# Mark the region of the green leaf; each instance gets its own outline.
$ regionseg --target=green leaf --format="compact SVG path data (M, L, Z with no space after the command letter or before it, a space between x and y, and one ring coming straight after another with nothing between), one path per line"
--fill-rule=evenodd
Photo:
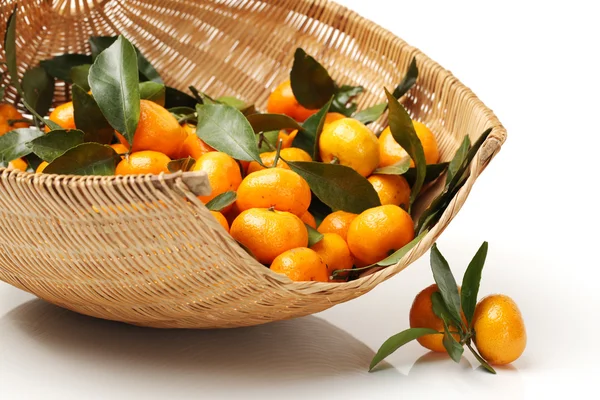
M92 59L95 60L98 56L102 52L114 44L117 39L117 36L92 36L88 39L90 46L92 55Z
M151 81L147 81L145 82L141 82L139 87L140 95L140 99L149 100L162 106L166 105L165 104L165 96L166 90L164 85L162 84Z
M124 136L131 145L139 121L140 107L139 79L137 69L137 60L134 48L124 37L120 36L114 44L97 56L89 72L89 82L95 99L106 118L113 128Z
M432 310L436 316L446 323L446 324L451 323L450 313L439 291L437 291L431 294Z
M189 89L192 93L199 104L220 104L219 102L207 94L198 90L198 89L193 86L189 86Z
M197 103L196 99L188 94L169 86L166 86L165 95L165 107L169 109L176 107L188 107L194 109Z
M344 85L341 87L336 89L335 95L334 95L331 107L331 112L336 112L341 114L347 117L349 117L356 111L357 105L351 101L365 90L362 86L356 86Z
M401 98L405 94L409 91L416 82L418 77L418 69L416 63L416 58L413 57L408 69L407 73L399 85L394 89L393 96L397 99Z
M466 158L469 149L471 145L469 136L465 135L464 139L459 147L456 152L448 167L448 172L446 178L446 184L450 183L463 164Z
M61 126L52 121L48 118L43 118L42 120L45 125L51 130L61 130L62 128Z
M42 67L38 66L26 71L22 79L22 83L23 95L28 104L35 109L38 114L42 115L46 115L51 107L54 94L55 81Z
M468 326L470 327L475 310L482 272L486 259L488 248L488 243L484 241L481 246L469 264L464 274L461 289L461 303L463 312L467 321Z
M306 227L308 232L308 247L311 247L322 240L324 236L324 235L309 225L305 224Z
M16 3L7 21L7 26L4 39L4 48L6 65L11 78L12 85L16 88L18 93L22 93L21 87L19 81L16 57L16 29L17 7Z
M405 150L414 161L417 172L415 181L411 189L410 201L412 205L419 194L424 182L426 173L426 163L423 148L421 142L416 133L411 118L402 105L386 90L386 94L388 99L388 103L390 111L388 116L389 124L392 135L397 143L405 149Z
M49 75L53 77L64 81L68 83L72 83L71 78L71 72L72 68L86 64L90 65L93 61L91 55L79 54L74 53L72 54L65 54L57 56L47 60L40 61L40 65L44 68Z
M237 195L235 191L227 191L217 196L208 202L206 205L207 208L212 211L220 211L232 204L236 201Z
M398 162L392 165L384 167L377 168L373 173L374 174L401 175L405 174L410 168L411 158L407 156Z
M235 97L231 96L222 96L216 99L219 103L229 105L241 111L247 108L248 107L245 102Z
M497 374L493 367L490 366L473 348L470 343L471 342L467 342L467 346L472 353L479 362L484 369L493 374Z
M311 202L309 207L309 211L315 219L317 226L319 225L326 216L332 213L331 208L325 204L313 193L311 193Z
M448 166L448 162L443 162L445 163L428 164L426 168L426 174L425 178L424 183L425 184L429 183L435 180L445 171ZM416 168L409 168L407 172L403 175L411 187L414 183L416 178Z
M370 182L351 168L343 165L329 164L314 162L289 161L285 160L289 167L295 172L305 179L316 196L324 203L330 207L335 211L340 210L357 214L367 209L381 205L379 198Z
M351 117L361 122L365 125L375 121L380 118L382 114L386 111L388 106L387 103L380 103L368 108L361 111Z
M167 165L169 172L173 173L178 171L182 171L185 172L191 170L195 163L195 159L191 157L186 157L188 158L183 158L170 161Z
M84 142L84 133L79 130L54 130L33 140L30 144L31 150L44 161L51 162L63 154L68 150Z
M458 342L456 340L450 333L446 324L444 324L445 331L442 342L447 352L453 361L459 363L465 348Z
M44 134L41 130L32 127L30 128L19 128L8 132L0 137L0 162L5 162L7 163L13 160L30 154L32 151L29 145L30 142Z
M319 109L328 102L335 93L336 88L333 80L325 68L311 56L306 53L303 49L297 48L294 57L293 65L290 74L291 86L294 96L301 105L308 109Z
M93 96L87 93L87 91L74 83L72 87L72 94L74 113L75 126L79 129L84 132L84 142L96 142L102 144L110 144L114 136L114 130L104 116Z
M409 328L387 339L381 346L372 360L369 367L369 371L373 370L373 368L387 357L404 345L420 337L431 334L440 334L436 330L428 328Z
M161 77L152 65L142 54L138 48L134 45L137 61L140 81L152 81L158 83L163 83ZM89 40L92 52L93 60L102 52L114 44L118 37L116 36L91 36Z
M289 116L282 114L271 114L267 113L265 114L257 113L246 116L255 133L271 131L278 131L284 129L295 129L302 130L302 126Z
M90 90L89 81L89 71L91 67L91 64L83 64L85 65L76 66L71 69L70 74L71 81L75 84L78 85L86 91L86 92Z
M276 149L279 135L279 130L270 131L264 132L258 135L256 135L257 143L258 148L260 153L264 152L273 151ZM260 139L262 135L262 140Z
M408 252L418 244L427 233L428 232L424 232L417 236L410 242L384 259L372 265L373 266L388 266L393 265L400 261Z
M197 104L196 109L198 116L198 122L196 130L196 134L205 142L209 145L218 150L224 152L237 160L252 161L254 160L262 164L255 137L252 127L246 118L240 111L233 107L221 104L205 104L203 105Z
M441 294L444 303L448 309L449 315L451 319L458 327L462 326L462 322L460 314L461 304L457 285L449 266L448 263L438 249L437 244L433 244L430 254L430 262L433 275L435 281Z
M122 159L111 146L94 143L84 143L66 151L66 152L46 166L43 173L58 174L83 175L96 175L109 176L115 174L116 164Z
M332 103L332 99L330 99L319 111L308 118L303 125L303 130L300 130L294 141L295 141L296 146L304 150L310 154L315 161L321 161L319 147L319 139L323 129L326 119L328 113Z

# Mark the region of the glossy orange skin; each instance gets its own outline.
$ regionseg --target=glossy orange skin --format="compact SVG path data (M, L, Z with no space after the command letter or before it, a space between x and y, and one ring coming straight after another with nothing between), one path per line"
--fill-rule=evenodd
M353 258L346 242L340 235L333 233L325 233L322 239L311 247L317 254L319 254L327 266L328 277L331 277L334 270L345 269L351 269L353 265Z
M64 129L75 129L74 112L73 101L62 104L58 106L50 113L49 118L52 122L54 122L60 126Z
M184 124L183 129L187 135L186 139L184 140L177 156L177 158L184 158L191 157L196 160L206 153L216 150L207 144L199 138L196 134L196 130L195 126L188 124Z
M328 282L327 268L324 262L316 252L307 248L294 248L279 255L273 262L270 267L272 271L285 275L293 281L313 281Z
M116 143L118 144L113 144L109 146L114 149L117 154L122 154L120 155L126 154L129 152L129 148L126 146L120 143Z
M10 168L17 169L21 171L26 171L28 167L28 163L23 159L22 158L18 158L9 162L8 168L9 167Z
M149 100L140 100L140 116L137 128L135 132L131 148L132 152L137 152L145 150L149 150L161 152L170 157L177 157L180 149L187 136L187 134L174 117L163 107ZM123 140L119 138L123 145Z
M223 214L221 212L217 211L213 211L211 210L210 212L213 216L225 230L229 233L230 228L227 220Z
M395 140L392 135L389 126L382 133L379 138L380 167L390 166L398 162L409 155ZM426 163L427 164L433 164L439 162L439 152L436 139L432 132L422 123L413 120L413 125L423 147ZM411 167L414 167L414 163L411 159Z
M228 155L222 152L210 152L203 155L197 159L192 171L205 171L208 176L212 191L210 195L197 197L205 204L217 196L227 191L236 191L242 181L241 171L236 161Z
M280 150L280 159L278 160L277 167L286 169L290 169L288 165L282 160L284 159L288 161L312 161L312 157L305 151L301 149L291 147L293 148L285 148ZM273 165L276 154L276 150L272 152L264 152L260 154L261 159L264 165L268 167L274 166ZM257 161L251 161L247 169L247 174L265 169L265 167L261 166Z
M319 139L319 149L321 158L324 163L330 163L336 158L340 164L349 166L365 177L369 176L379 164L379 148L378 139L370 129L360 122L351 118L345 118L333 122L325 126Z
M45 161L42 161L38 166L35 172L36 173L43 173L43 172L45 168L49 163Z
M437 284L432 284L418 293L413 302L409 314L409 322L411 328L428 328L436 330L443 333L444 329L443 321L433 313L431 295L439 290ZM442 342L443 338L443 334L433 334L423 336L417 339L422 346L432 351L439 352L446 352L445 348ZM453 335L456 340L460 340L459 335Z
M410 203L411 188L406 180L403 176L395 175L383 175L385 174L378 175L374 174L369 177L368 180L373 186L378 195L382 205L386 205L390 204L399 206L404 209L407 210Z
M287 148L292 147L293 143L294 140L298 133L298 130L294 130L288 134L288 133L283 130L279 132L278 137L278 142L281 141L281 148L283 149Z
M473 320L473 328L475 332L475 343L482 357L491 364L500 365L511 363L520 357L525 350L527 339L525 325L519 308L511 298L505 295L496 294L485 297L477 304Z
M340 120L348 117L340 113L334 112L329 112L331 113L327 113L324 124L327 125L338 120Z
M237 199L236 204L241 211L247 210L253 208L273 208L279 211L285 211L290 212L300 217L307 211L311 200L311 192L308 183L299 175L293 171L281 168L270 168L263 170L254 172L245 177L237 189Z
M347 238L347 242L352 253L356 258L365 263L370 264L375 263L387 257L390 253L399 249L414 239L414 230L413 221L409 214L398 206L392 205L383 205L366 210L353 220L348 231Z
M341 236L345 240L347 240L347 234L349 229L352 221L359 215L343 211L336 211L326 216L323 220L319 226L317 230L321 233L335 233Z
M310 110L300 105L294 96L291 86L290 79L281 83L269 96L267 106L268 113L284 114L289 116L299 122L304 122L309 117L319 111L317 110Z
M308 232L303 222L295 215L287 212L273 211L266 209L253 208L242 212L233 222L230 229L230 233L232 237L247 247L257 259L260 262L264 264L271 264L276 257L288 250L299 247L307 247L308 243Z
M307 211L301 215L300 218L304 223L315 229L317 228L315 219L313 215L308 211Z
M16 122L9 125L9 120L18 120L23 118L22 114L12 105L7 103L2 103L4 104L0 104L0 137L6 133L15 129L21 128L25 128L29 126L29 124L25 122Z
M148 151L133 152L127 157L120 161L116 168L115 175L149 174L169 173L167 166L171 159L164 154L159 152L146 150Z

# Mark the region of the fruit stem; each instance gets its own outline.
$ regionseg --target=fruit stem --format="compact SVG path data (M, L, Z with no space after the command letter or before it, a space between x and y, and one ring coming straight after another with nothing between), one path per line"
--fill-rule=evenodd
M280 154L281 148L283 141L281 138L278 142L275 156L273 162L273 164L271 168L273 168L277 167L278 162L280 158Z
M330 164L339 164L339 160L338 158L334 156L330 162Z

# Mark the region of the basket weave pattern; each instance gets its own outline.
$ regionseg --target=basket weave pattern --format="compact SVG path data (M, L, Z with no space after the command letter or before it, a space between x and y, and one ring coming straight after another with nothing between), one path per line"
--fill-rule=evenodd
M344 283L292 282L256 262L227 235L195 196L209 191L205 175L194 173L154 176L80 177L46 175L0 170L0 279L60 306L92 316L145 326L167 328L213 328L246 326L311 314L360 296L397 273L426 252L463 205L474 182L505 141L506 132L492 112L446 70L392 34L343 7L326 1L292 0L183 0L138 1L134 0L43 1L21 0L17 31L19 73L40 61L63 53L89 53L88 36L123 34L131 40L158 69L166 83L183 90L190 84L214 96L232 95L263 107L271 90L288 76L295 48L300 46L326 66L336 81L365 86L358 109L384 101L383 86L391 88L402 78L413 56L417 58L420 79L403 102L414 118L427 124L436 133L442 161L448 161L466 133L474 140L488 127L494 128L470 166L470 177L434 228L396 265L370 272L358 280ZM57 82L55 103L69 100L69 85ZM1 7L0 33L15 2ZM4 101L19 101L13 89L6 92ZM374 124L375 131L384 126L385 120ZM423 203L436 193L433 187Z

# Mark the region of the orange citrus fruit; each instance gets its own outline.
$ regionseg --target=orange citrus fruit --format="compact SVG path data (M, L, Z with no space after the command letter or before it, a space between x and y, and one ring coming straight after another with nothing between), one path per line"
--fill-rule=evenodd
M117 154L126 154L129 152L129 148L126 146L120 143L116 143L109 146L114 149Z
M288 250L299 247L306 247L308 244L308 232L303 222L295 215L287 212L273 211L266 209L253 208L242 212L233 222L230 229L231 236L248 248L260 263L269 264L279 255Z
M390 166L398 162L409 155L395 140L392 135L390 128L388 126L382 133L379 139L380 167ZM413 125L423 147L425 158L427 164L433 164L439 162L439 153L436 139L432 132L422 123L413 120ZM414 163L411 159L411 166L414 167Z
M288 134L288 133L282 130L278 134L277 144L280 140L281 142L281 148L283 149L287 148L292 147L293 143L294 140L298 133L298 130L294 130Z
M400 207L393 205L382 205L364 211L352 221L347 236L347 242L352 253L358 260L368 264L376 263L407 244L414 239L414 230L413 221L410 215Z
M196 160L202 156L202 155L212 151L217 151L207 144L196 135L196 131L195 126L188 124L184 124L183 129L187 135L180 148L177 157L182 158L192 157Z
M328 282L327 268L324 262L316 252L308 248L301 247L286 251L275 258L270 267L272 271L285 275L293 281L313 281Z
M289 147L291 148L285 148L280 150L280 158L277 163L277 167L288 169L290 169L288 165L282 160L284 159L288 161L312 161L312 157L304 150L297 148ZM270 167L273 166L276 154L276 150L272 152L264 152L260 154L261 160L266 167ZM251 161L247 169L247 174L265 169L265 167L261 166L257 161Z
M229 191L236 191L242 180L240 168L234 159L225 153L221 152L210 152L203 155L197 159L191 171L206 171L212 191L210 195L197 197L205 204L220 194Z
M37 167L35 172L38 173L43 173L44 170L49 163L45 161L42 161Z
M145 151L134 152L120 161L116 168L115 174L118 175L146 174L158 174L162 172L168 173L167 164L171 161L169 157L162 153L154 151L147 150Z
M8 168L17 169L21 171L26 171L28 167L28 163L23 159L22 158L18 158L9 162Z
M437 284L433 284L418 293L413 302L409 314L409 322L411 328L430 328L442 333L444 332L444 328L443 321L433 313L431 298L432 294L439 291ZM443 334L429 334L421 337L417 339L422 346L430 350L437 352L446 352L443 342ZM453 336L459 342L460 336L454 333ZM457 329L449 329L454 331Z
M307 211L301 215L300 218L304 223L315 229L317 228L315 219L313 215L308 211Z
M309 117L317 112L319 110L310 110L300 105L294 96L291 86L290 79L280 84L269 96L267 106L268 113L284 114L300 122L304 122Z
M324 125L327 125L338 120L346 118L346 116L340 113L334 112L330 112L329 114L328 112L325 118Z
M342 237L345 241L347 238L347 234L352 221L359 215L343 211L336 211L326 216L323 220L319 226L317 230L321 233L336 233Z
M352 168L365 177L369 176L379 164L379 147L377 138L370 129L360 122L351 118L345 118L333 122L324 127L323 131L319 139L319 148L322 161L326 163L330 163L336 160L340 164L348 166Z
M334 270L345 269L351 269L353 265L353 258L346 242L340 235L333 233L324 233L322 239L311 247L323 260L327 266L328 277L332 276Z
M4 103L0 105L0 137L6 133L15 129L21 128L25 128L29 126L29 124L25 122L16 122L8 123L12 121L23 119L22 115L12 104Z
M213 216L226 231L229 232L230 227L228 222L224 215L220 212L218 211L214 211L210 210L210 212Z
M525 349L527 340L524 322L520 311L515 302L509 296L496 294L485 297L477 303L473 319L473 328L475 332L475 343L482 357L491 364L501 365L511 363L521 356Z
M407 210L410 202L411 187L403 176L396 175L374 174L367 179L371 183L378 195L382 205L386 205L390 204L399 206Z
M237 189L237 206L242 211L254 208L273 208L279 211L287 211L299 216L303 215L308 209L311 199L311 193L310 188L305 180L299 175L293 171L281 168L270 168L254 172L245 177Z
M58 106L50 113L49 118L52 122L54 122L64 129L75 129L74 112L73 102L71 101L62 104Z

